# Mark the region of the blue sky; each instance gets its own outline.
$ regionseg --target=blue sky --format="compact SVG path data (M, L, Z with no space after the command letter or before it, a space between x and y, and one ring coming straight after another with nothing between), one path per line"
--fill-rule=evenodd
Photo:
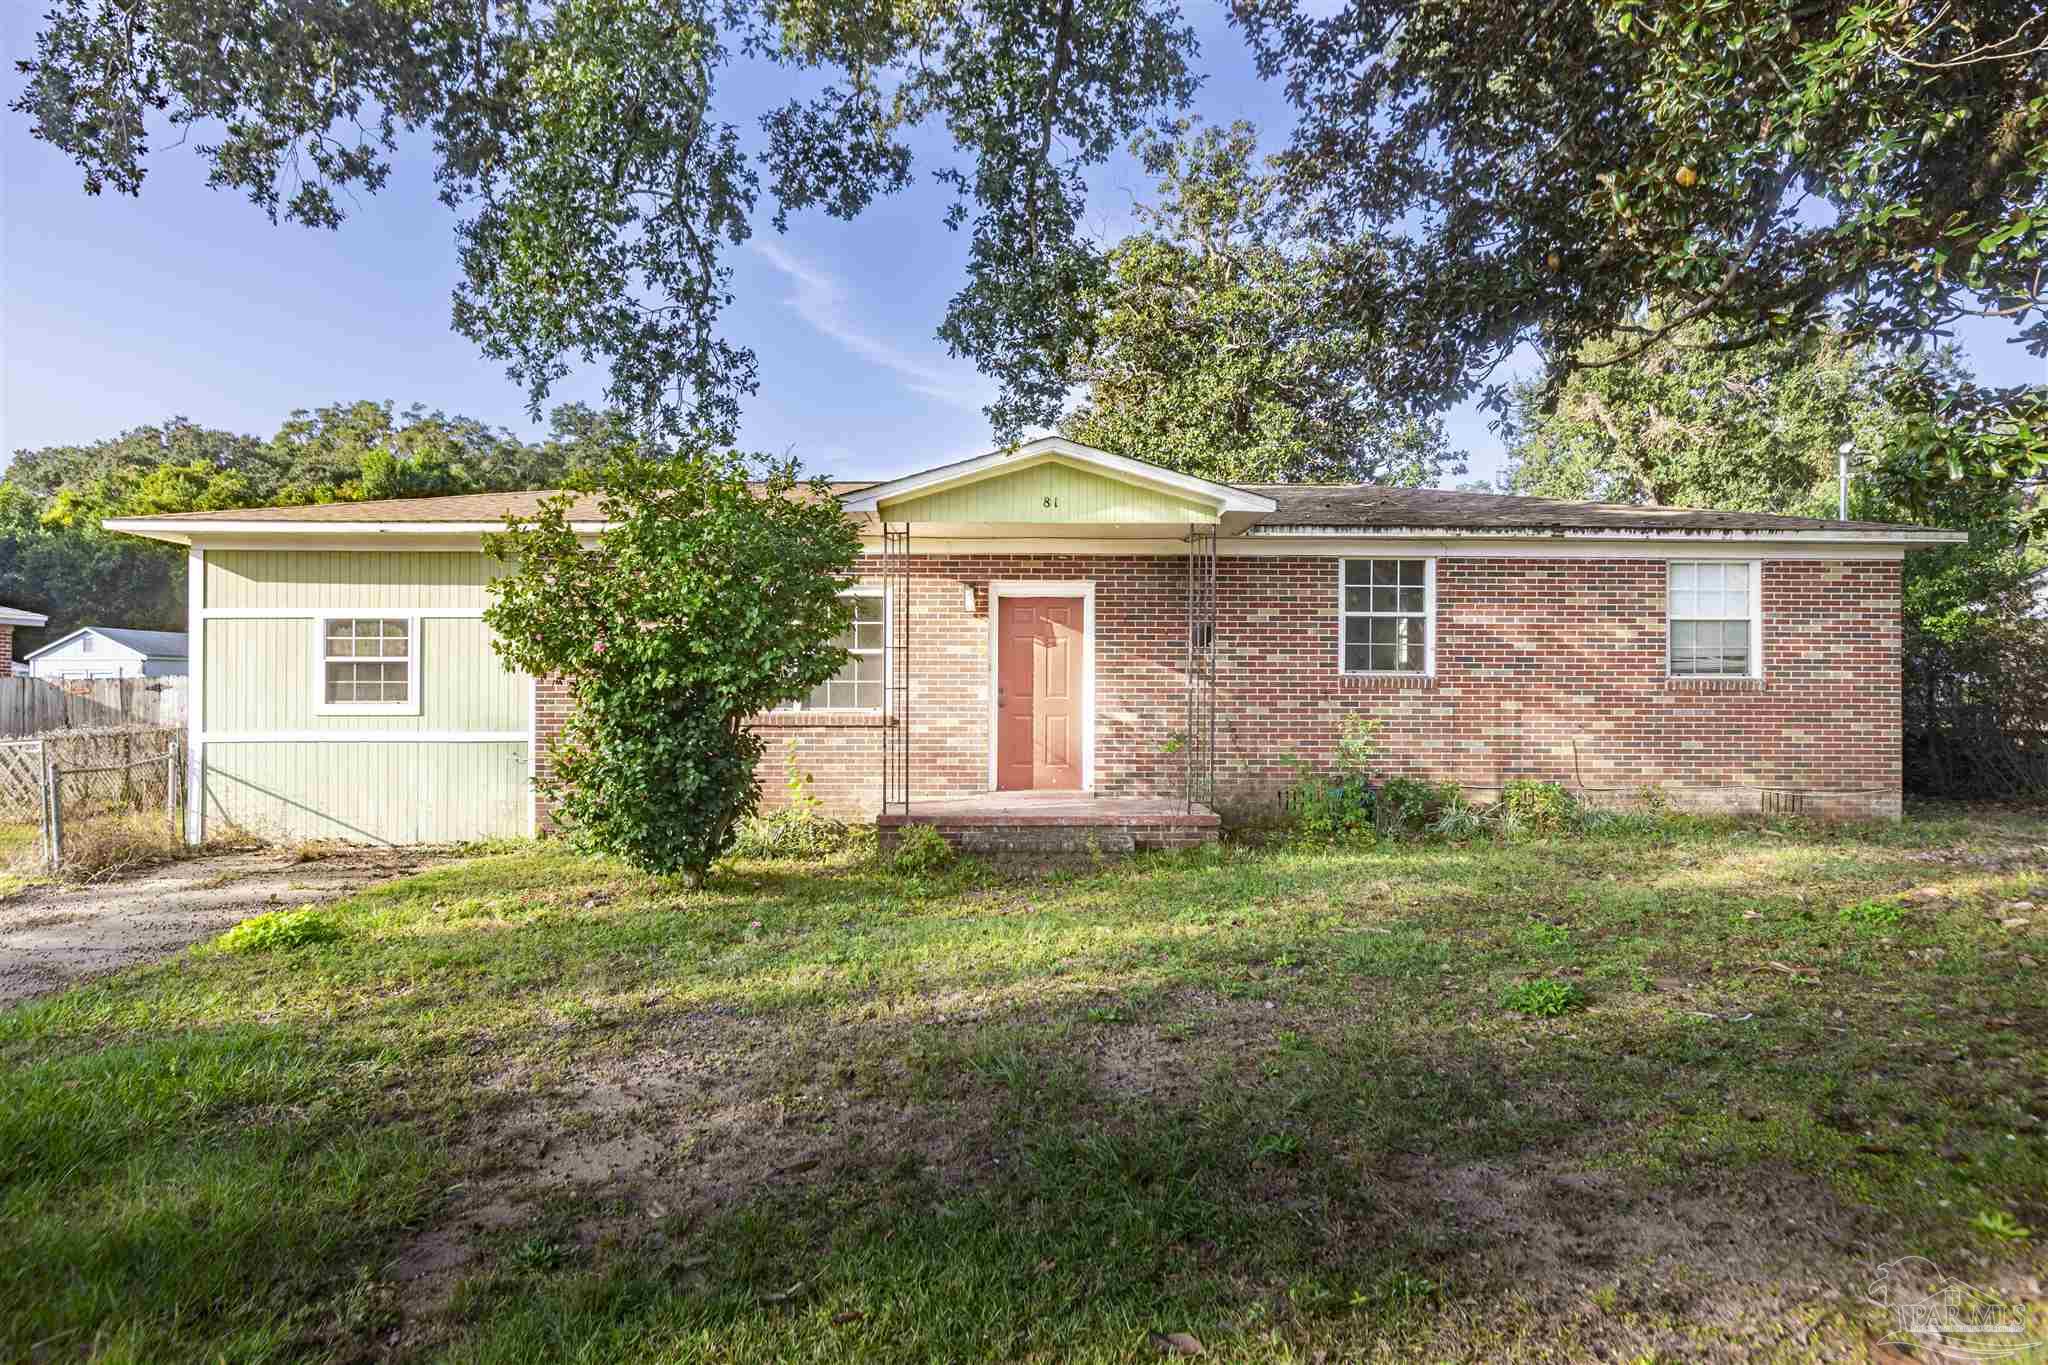
M457 277L451 216L433 197L429 148L413 145L382 193L363 199L338 233L276 225L236 195L206 189L202 162L187 148L160 147L141 198L84 196L74 167L8 114L0 159L0 451L86 441L173 416L268 436L293 409L365 397L419 403L532 433L519 390L449 327L449 293ZM799 454L810 468L845 477L900 472L987 449L989 383L932 337L948 299L962 283L966 240L941 224L946 200L929 178L948 150L935 138L921 145L917 184L848 224L810 213L778 236L761 213L755 240L731 254L737 300L726 316L725 334L759 352L763 387L747 408L741 443L750 448ZM1210 121L1251 118L1276 145L1288 123L1279 89L1260 82L1220 14L1204 11L1202 66L1209 76L1197 108ZM1095 175L1089 230L1115 237L1149 182L1126 158ZM2041 381L2044 367L1984 326L1962 337L1983 377L1998 382ZM728 76L723 113L743 126L787 92L787 76L738 66ZM19 88L12 62L30 51L39 6L0 6L0 47L10 96ZM1468 409L1452 414L1453 439L1472 452L1474 475L1492 475L1501 457L1483 415ZM596 401L601 375L575 374L555 397Z

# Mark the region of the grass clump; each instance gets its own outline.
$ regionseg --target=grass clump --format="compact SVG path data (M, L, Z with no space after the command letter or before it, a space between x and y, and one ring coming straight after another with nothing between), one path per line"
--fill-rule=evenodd
M1584 990L1575 984L1548 977L1514 984L1503 992L1500 1003L1508 1011L1534 1017L1553 1018L1584 1008L1589 1000Z
M804 808L791 808L745 819L740 827L729 856L760 859L820 860L857 849L872 836L868 827L855 826Z
M936 874L950 868L956 859L955 851L934 826L926 825L912 825L904 829L891 859L891 867L898 873L917 876Z
M331 916L317 910L304 909L259 914L232 927L215 942L220 951L232 953L248 953L292 950L317 944L337 941L345 937L344 932Z

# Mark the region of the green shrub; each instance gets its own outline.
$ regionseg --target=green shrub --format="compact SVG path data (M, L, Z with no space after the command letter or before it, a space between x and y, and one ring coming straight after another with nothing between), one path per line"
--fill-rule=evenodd
M1284 758L1296 775L1282 798L1295 838L1312 843L1373 837L1375 818L1374 770L1383 724L1379 719L1354 713L1345 716L1330 772L1319 771L1295 755Z
M1502 1008L1517 1013L1538 1017L1553 1018L1584 1007L1587 1001L1586 993L1578 985L1549 978L1538 979L1517 983L1503 992L1500 1002Z
M758 807L757 765L765 747L747 720L828 681L845 665L853 606L842 594L860 557L859 535L823 483L800 483L793 460L757 462L698 435L675 447L644 446L623 430L610 439L594 467L571 471L571 484L597 495L602 526L594 541L570 520L571 497L544 498L534 514L486 537L486 551L513 567L493 581L486 616L500 659L518 671L566 680L574 702L540 787L576 844L695 887Z
M1506 783L1502 791L1501 806L1505 822L1511 830L1546 833L1559 832L1575 824L1578 802L1561 783L1526 779L1516 779Z
M240 953L295 949L315 944L337 941L344 937L343 929L328 914L309 909L263 913L242 921L221 935L215 945L224 952Z
M1455 783L1437 783L1409 777L1393 777L1387 779L1377 793L1375 812L1377 827L1383 831L1417 833L1428 830L1450 805L1462 799Z
M894 871L910 875L926 875L944 871L953 864L956 855L953 849L935 827L928 825L911 825L903 830L891 861Z

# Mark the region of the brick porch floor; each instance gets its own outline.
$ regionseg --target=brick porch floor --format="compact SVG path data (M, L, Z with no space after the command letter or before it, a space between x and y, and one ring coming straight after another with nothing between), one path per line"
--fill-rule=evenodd
M882 848L892 848L905 825L932 824L955 847L968 852L1127 851L1134 849L1186 847L1217 840L1220 833L1220 816L1198 803L1191 812L1184 800L1140 798L1100 798L1073 792L998 792L971 796L911 802L909 813L883 814L876 819Z

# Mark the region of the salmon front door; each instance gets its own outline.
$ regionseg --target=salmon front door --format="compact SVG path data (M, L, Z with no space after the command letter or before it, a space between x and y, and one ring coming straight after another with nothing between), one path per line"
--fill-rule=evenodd
M1078 597L998 597L996 783L998 790L1078 790L1082 787L1084 602Z

